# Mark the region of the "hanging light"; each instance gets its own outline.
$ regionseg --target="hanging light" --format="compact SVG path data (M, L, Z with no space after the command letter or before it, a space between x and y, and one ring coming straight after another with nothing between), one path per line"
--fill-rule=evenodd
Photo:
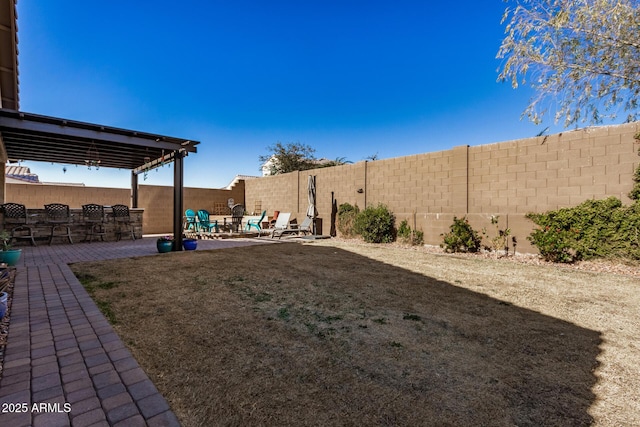
M97 148L93 140L91 145L87 151L85 163L90 171L93 166L98 170L101 162Z

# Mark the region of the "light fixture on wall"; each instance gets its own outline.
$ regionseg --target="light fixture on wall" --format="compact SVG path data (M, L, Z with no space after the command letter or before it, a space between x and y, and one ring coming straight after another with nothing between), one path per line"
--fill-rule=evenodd
M359 188L357 191L357 193L362 194L364 192L362 188Z

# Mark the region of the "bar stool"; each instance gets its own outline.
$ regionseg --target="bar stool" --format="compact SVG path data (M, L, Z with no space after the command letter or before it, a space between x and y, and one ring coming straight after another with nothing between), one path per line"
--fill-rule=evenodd
M69 207L68 205L57 203L53 203L44 205L46 213L46 223L51 226L51 232L49 240L49 245L51 245L54 237L67 237L70 244L73 244L70 225L71 221L71 217ZM61 231L56 234L57 228ZM66 228L66 232L62 230Z
M94 236L99 236L103 242L106 234L105 223L104 208L102 205L94 204L87 204L82 206L83 216L86 228L84 241L87 241L91 242Z
M135 240L136 238L133 224L131 222L130 212L128 206L120 204L112 205L113 216L116 227L116 240L120 241L124 232L124 228L129 230L131 239Z
M34 238L35 234L33 228L28 223L27 211L24 204L10 203L1 204L0 207L3 213L3 229L11 229L11 233L12 239L29 239L32 246L36 246Z

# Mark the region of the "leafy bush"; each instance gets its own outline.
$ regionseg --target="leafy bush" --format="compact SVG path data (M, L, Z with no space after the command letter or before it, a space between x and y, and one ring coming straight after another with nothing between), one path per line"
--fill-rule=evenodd
M450 228L450 232L443 235L445 241L441 245L445 250L447 252L478 252L481 247L481 239L476 231L471 226L465 216L460 219L454 216L454 221Z
M640 226L640 202L636 201L632 206L624 207L619 199L611 197L603 200L588 200L573 208L565 208L540 214L531 213L526 216L540 227L535 229L528 238L539 250L541 255L547 260L557 262L571 262L584 259L603 258L621 258L640 259L640 244L639 240Z
M637 201L640 200L640 165L639 165L636 170L634 174L633 180L635 184L628 196L633 200Z
M353 206L348 203L344 203L339 206L338 211L338 225L337 223L338 230L344 238L345 237L350 238L355 236L354 227L356 217L359 212L358 206Z
M625 208L622 216L623 220L618 230L618 237L622 248L627 255L627 258L635 260L640 260L640 200L636 200L633 204Z
M503 230L499 228L499 216L491 215L491 223L494 228L494 232L493 236L490 235L486 228L482 228L482 235L489 240L489 245L485 246L485 249L492 251L497 254L501 249L508 253L508 245L507 243L508 237L511 233L511 229L507 228Z
M404 240L409 239L411 234L411 229L408 225L408 224L407 220L403 220L398 228L397 235L398 238Z
M571 236L569 231L558 229L553 229L549 226L545 226L544 229L537 229L532 232L528 238L538 249L543 258L548 261L565 263L572 262L575 256L575 252L572 248L570 241Z
M376 207L368 207L356 216L355 225L354 229L357 234L362 236L365 241L369 243L389 243L393 241L395 237L394 216L385 205L380 204Z
M409 226L407 221L403 220L400 224L397 232L397 236L399 240L403 243L410 244L416 246L422 245L424 242L424 232L417 230L412 230Z

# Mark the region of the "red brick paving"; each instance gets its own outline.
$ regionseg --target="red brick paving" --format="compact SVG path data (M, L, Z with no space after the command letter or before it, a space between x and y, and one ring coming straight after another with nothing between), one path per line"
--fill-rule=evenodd
M67 265L74 262L156 255L155 238L146 238L133 241L80 243L71 245L24 247L14 289L8 340L5 351L3 376L0 380L0 425L16 427L27 426L71 426L76 427L96 425L117 426L180 426L179 422L167 403L124 345ZM245 239L227 240L200 240L198 249L215 249L256 244L260 241Z

